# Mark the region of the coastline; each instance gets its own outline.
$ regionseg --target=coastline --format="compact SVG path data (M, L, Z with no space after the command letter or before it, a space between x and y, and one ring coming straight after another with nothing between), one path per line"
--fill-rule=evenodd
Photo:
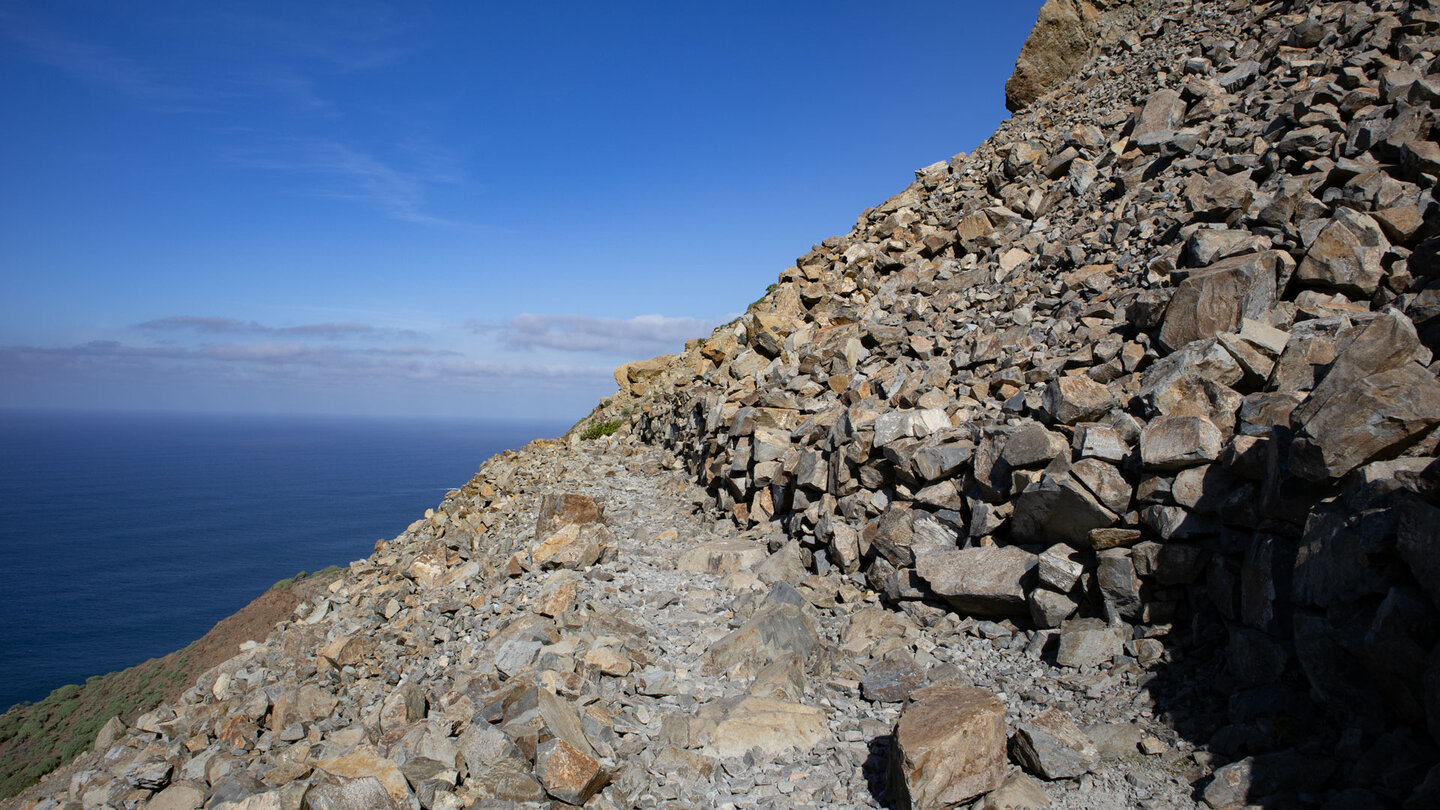
M284 586L278 584L256 596L241 609L217 622L210 630L187 645L165 655L143 661L131 667L88 678L84 683L59 686L44 700L11 705L0 716L0 800L15 796L42 776L73 759L74 755L90 748L97 734L113 716L128 726L138 716L163 703L174 702L204 672L234 656L246 642L261 642L302 603L311 600L327 585L344 574L345 568L334 567ZM28 722L34 731L11 736L4 733L11 724L23 729Z

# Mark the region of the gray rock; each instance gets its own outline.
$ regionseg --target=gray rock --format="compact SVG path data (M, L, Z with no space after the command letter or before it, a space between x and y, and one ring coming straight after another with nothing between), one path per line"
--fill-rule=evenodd
M330 777L312 786L305 792L301 806L303 810L398 810L393 800L378 780L372 777L350 779L337 777Z
M1064 712L1051 708L1030 720L1017 724L1012 755L1023 768L1047 780L1073 778L1097 768L1099 759L1095 744Z
M1276 300L1277 271L1283 263L1290 261L1288 255L1277 250L1262 253L1232 257L1192 272L1178 287L1167 310L1160 335L1161 342L1173 350L1191 342L1236 330L1245 318L1259 318Z
M1080 668L1092 667L1107 663L1123 651L1123 640L1119 630L1098 619L1082 618L1065 622L1062 626L1056 662L1061 666Z
M1218 460L1222 449L1222 437L1218 428L1207 418L1200 416L1175 416L1168 415L1159 417L1146 426L1141 435L1141 456L1146 469L1164 471L1177 470Z
M1011 616L1024 615L1029 611L1025 599L1026 585L1037 562L1036 555L1014 547L980 547L920 556L916 562L916 571L936 595L942 597L956 609L967 614L981 616Z
M1290 468L1298 475L1313 481L1337 478L1366 462L1398 453L1424 431L1440 421L1440 385L1432 373L1414 361L1419 345L1413 323L1393 309L1370 323L1342 351L1323 380L1290 417L1297 434L1291 453Z
M1073 475L1067 473L1059 475L1046 474L1025 489L1014 501L1014 514L1010 520L1011 539L1023 543L1051 543L1059 541L1081 548L1087 546L1090 533L1096 529L1113 526L1119 517L1104 505Z
M1062 376L1051 381L1046 387L1042 396L1042 407L1057 422L1068 425L1096 419L1115 407L1116 400L1107 387L1080 374Z
M1034 28L1024 44L1016 63L1014 73L1005 84L1006 108L1013 112L1023 109L1076 71L1090 57L1098 31L1098 15L1094 7L1083 0L1047 0L1041 8Z
M1338 290L1347 294L1367 297L1374 294L1385 272L1380 262L1390 245L1378 224L1367 215L1346 207L1338 207L1333 220L1322 230L1297 267L1295 276L1298 280Z
M862 692L868 700L880 702L901 702L907 700L914 691L924 685L924 669L907 653L897 651L888 655L881 661L869 668L861 682Z
M728 673L733 677L750 677L765 666L785 656L793 655L804 661L819 649L820 641L810 620L800 609L788 604L774 604L762 609L738 628L715 643L705 655L706 664L715 671Z

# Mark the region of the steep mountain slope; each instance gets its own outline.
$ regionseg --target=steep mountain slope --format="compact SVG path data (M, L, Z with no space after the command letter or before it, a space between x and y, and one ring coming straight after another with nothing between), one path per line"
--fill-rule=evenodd
M1440 800L1435 738L1440 729L1440 523L1432 469L1440 402L1432 354L1440 289L1435 188L1440 165L1432 105L1440 98L1440 16L1426 2L1051 1L1022 62L1011 104L1024 109L975 152L924 168L910 186L798 260L745 316L677 355L620 368L621 389L563 442L543 442L489 461L476 478L249 649L21 797L17 806L490 808L560 803L602 807L1242 807L1434 807ZM614 437L583 441L584 427L624 418Z

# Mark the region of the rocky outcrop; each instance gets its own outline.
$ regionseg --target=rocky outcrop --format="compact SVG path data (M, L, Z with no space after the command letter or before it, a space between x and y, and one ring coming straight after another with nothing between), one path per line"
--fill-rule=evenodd
M1016 62L1014 73L1005 85L1006 105L1011 112L1019 111L1072 75L1090 59L1096 49L1100 14L1096 7L1085 0L1047 0L1039 11L1034 28L1024 44Z

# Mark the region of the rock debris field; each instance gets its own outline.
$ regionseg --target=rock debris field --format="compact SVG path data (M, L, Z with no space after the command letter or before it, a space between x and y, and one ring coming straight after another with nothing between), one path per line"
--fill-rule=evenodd
M494 498L479 510L452 499L335 584L326 600L304 605L273 635L205 676L183 703L143 716L131 729L112 728L107 751L82 757L52 798L34 806L267 807L498 808L554 799L590 807L887 807L893 799L888 769L902 766L891 736L907 699L918 698L909 713L931 725L915 737L910 789L938 796L967 781L994 789L981 807L1193 807L1192 786L1208 759L1158 720L1143 668L1122 652L1119 632L1081 629L1073 666L1056 665L1060 634L971 619L915 601L893 611L851 576L809 574L799 547L762 532L741 530L706 507L706 497L668 453L617 437L582 443L540 442L490 462L472 489ZM992 701L997 736L977 738L951 753L945 739L972 718L950 703L974 691ZM1008 748L1004 728L1034 737L1027 747ZM474 552L490 536L509 536L511 543Z
M620 367L619 389L567 436L503 455L260 642L204 676L179 702L102 731L93 749L11 803L14 807L220 809L595 807L1358 808L1440 806L1440 380L1440 142L1440 14L1427 2L1048 1L1006 87L1013 116L977 149L917 170L914 182L796 260L744 315L673 354Z

